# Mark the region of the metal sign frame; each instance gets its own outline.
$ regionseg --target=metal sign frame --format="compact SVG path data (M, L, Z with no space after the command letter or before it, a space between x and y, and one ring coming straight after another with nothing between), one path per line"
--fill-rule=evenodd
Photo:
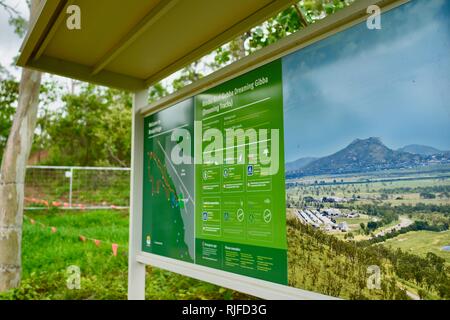
M265 48L202 79L148 106L148 90L135 92L133 101L131 179L129 243L128 299L145 300L145 266L149 265L252 295L266 299L338 299L317 293L236 274L145 252L141 250L143 198L143 175L144 117L182 101L206 90L314 43L340 32L366 20L369 15L366 9L371 5L377 5L383 13L410 1L411 0L359 0L347 8L279 41L275 44Z

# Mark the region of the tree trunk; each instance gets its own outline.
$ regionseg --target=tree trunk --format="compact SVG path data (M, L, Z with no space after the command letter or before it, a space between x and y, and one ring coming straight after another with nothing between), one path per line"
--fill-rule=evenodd
M0 292L17 287L20 281L21 267L21 245L23 214L24 188L26 165L29 157L36 125L41 77L41 72L23 69L19 90L19 100L12 126L3 156L0 172ZM37 11L39 0L33 0L30 9L30 21L32 21Z

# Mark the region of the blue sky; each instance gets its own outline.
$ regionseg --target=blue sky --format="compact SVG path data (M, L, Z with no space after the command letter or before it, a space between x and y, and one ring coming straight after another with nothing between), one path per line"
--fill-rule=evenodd
M329 155L344 147L357 138L379 137L389 147L394 149L410 144L423 144L450 151L450 0L413 0L412 2L381 15L382 30L367 30L365 22L287 56L283 58L283 82L286 161L292 161L301 157Z

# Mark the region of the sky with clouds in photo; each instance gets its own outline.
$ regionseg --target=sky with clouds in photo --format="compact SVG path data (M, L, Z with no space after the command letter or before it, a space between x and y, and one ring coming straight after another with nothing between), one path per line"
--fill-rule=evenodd
M283 79L285 147L286 161L292 161L302 157L328 155L340 150L357 138L379 137L386 146L395 149L410 144L429 145L442 150L450 150L450 0L415 0L381 15L382 30L369 30L364 22L283 58Z

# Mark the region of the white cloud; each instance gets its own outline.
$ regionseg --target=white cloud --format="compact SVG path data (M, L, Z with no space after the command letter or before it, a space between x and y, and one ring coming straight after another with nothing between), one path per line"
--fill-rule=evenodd
M18 55L19 49L21 45L22 41L18 35L14 33L14 28L8 24L9 15L4 9L0 7L0 64L16 77L20 76L20 70L11 66L13 62L14 57ZM20 13L23 17L28 18L28 10L27 5L25 0L6 0L5 3L13 8Z

